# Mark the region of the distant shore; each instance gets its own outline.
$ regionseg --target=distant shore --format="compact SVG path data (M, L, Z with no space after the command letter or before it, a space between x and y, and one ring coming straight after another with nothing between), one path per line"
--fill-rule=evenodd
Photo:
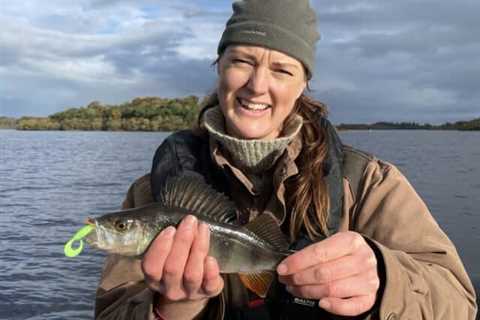
M51 130L68 131L72 130L91 131L173 131L193 127L204 102L200 102L198 97L194 96L170 99L155 97L140 97L118 105L105 105L97 101L92 102L85 107L73 108L44 117L30 117L12 118L0 116L0 129L33 130ZM480 117L472 120L434 125L426 123L422 124L414 122L379 122L371 124L347 124L343 123L336 125L338 130L445 130L480 131Z
M413 122L379 122L371 124L342 124L335 126L340 130L449 130L472 131L476 131L480 130L480 118L479 118L468 121L460 121L453 123L448 122L443 124L438 125L426 124L421 124Z

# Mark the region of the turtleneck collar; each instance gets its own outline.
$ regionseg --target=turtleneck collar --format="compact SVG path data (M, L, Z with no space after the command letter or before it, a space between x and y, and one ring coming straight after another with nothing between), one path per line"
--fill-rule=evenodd
M272 168L276 161L283 153L287 147L299 133L303 124L303 120L301 116L296 117L289 127L285 128L281 137L271 140L251 139L239 139L227 134L225 128L225 122L224 117L219 107L217 106L206 111L203 118L203 123L210 136L227 150L236 166L251 173L256 174Z

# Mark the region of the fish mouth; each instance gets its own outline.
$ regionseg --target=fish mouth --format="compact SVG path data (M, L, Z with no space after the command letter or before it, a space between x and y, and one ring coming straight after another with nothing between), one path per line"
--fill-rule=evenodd
M94 231L93 229L89 234L85 236L85 240L89 245L93 247L97 247L98 245L98 226L96 220L91 218L87 218L85 221L85 222L86 225L90 225L94 227Z
M115 240L110 231L102 224L97 221L97 219L87 218L85 224L93 226L93 230L84 238L87 243L92 247L98 249L105 250L109 249L112 244Z

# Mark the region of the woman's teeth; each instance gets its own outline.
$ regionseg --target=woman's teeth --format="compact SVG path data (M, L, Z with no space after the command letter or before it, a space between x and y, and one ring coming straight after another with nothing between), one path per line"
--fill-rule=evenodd
M266 109L270 106L267 104L252 103L242 99L239 99L240 105L248 109L256 111L261 111Z

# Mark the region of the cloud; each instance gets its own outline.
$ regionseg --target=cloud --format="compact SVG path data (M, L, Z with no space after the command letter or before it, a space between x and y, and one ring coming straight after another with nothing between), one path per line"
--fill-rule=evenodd
M0 87L0 114L13 116L30 115L46 115L69 107L82 105L96 99L106 103L118 103L142 95L178 96L192 94L204 95L213 85L213 74L209 65L214 58L205 47L215 45L214 41L204 41L198 28L211 32L202 34L210 36L215 33L215 19L204 21L199 17L207 15L215 16L214 12L196 10L192 7L162 5L153 7L146 1L80 1L75 4L66 4L60 1L43 4L33 1L27 1L20 4L10 3L0 15L0 19L6 25L0 32L0 81L5 84ZM216 27L221 33L221 23Z
M186 2L135 0L80 0L73 3L57 0L42 2L27 0L19 2L10 1L3 4L0 14L0 115L46 115L73 106L80 106L94 100L110 103L119 103L138 96L153 95L172 97L194 94L204 95L214 88L216 74L210 65L216 56L216 47L231 9L231 0L216 1L198 0ZM476 31L480 26L477 15L480 9L480 3L468 0L450 1L417 0L392 1L374 0L365 1L311 0L318 14L319 28L322 38L317 47L316 70L311 86L311 94L329 105L333 122L417 121L437 123L480 117L480 94L476 86L480 81L480 67L477 63L480 47Z
M476 85L480 80L479 66L474 62L480 51L480 44L474 30L480 26L475 14L480 8L480 3L468 1L451 2L441 1L412 1L397 2L371 1L365 2L359 1L340 4L336 1L321 1L316 2L323 38L318 47L317 62L317 82L313 85L317 97L326 101L332 109L332 117L339 122L372 121L384 120L393 121L412 121L439 122L471 118L480 116L479 104L480 98Z

